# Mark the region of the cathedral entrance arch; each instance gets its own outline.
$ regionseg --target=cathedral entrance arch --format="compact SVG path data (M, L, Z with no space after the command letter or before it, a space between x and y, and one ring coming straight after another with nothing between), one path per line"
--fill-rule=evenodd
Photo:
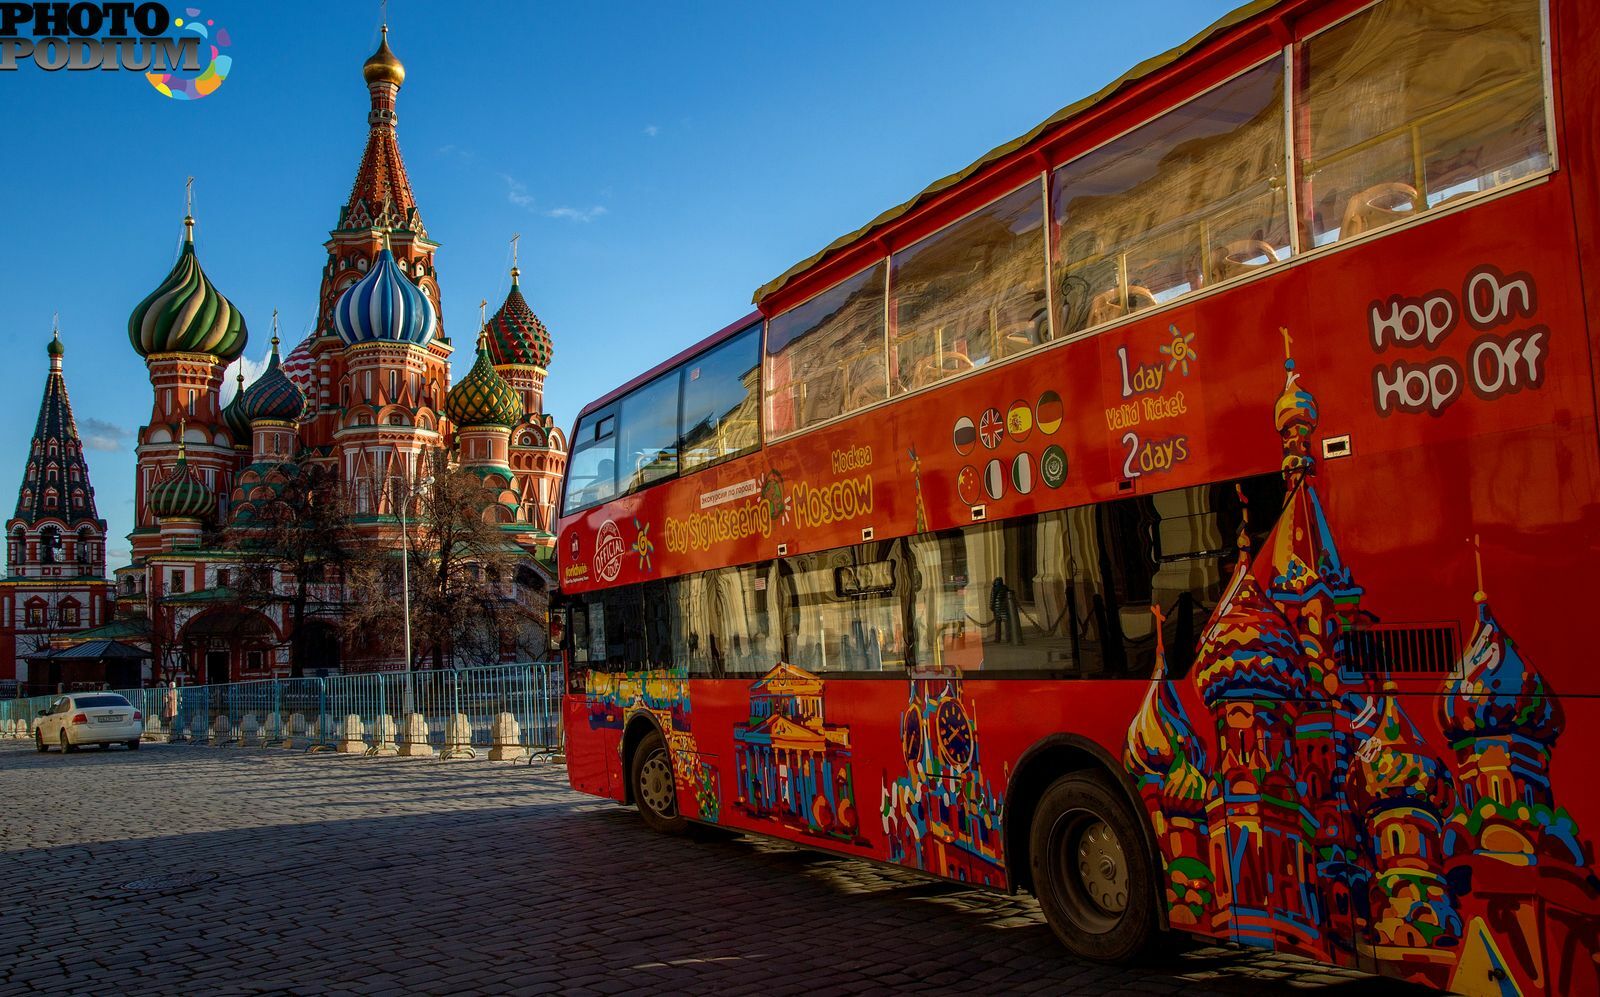
M217 608L200 614L183 626L178 638L188 653L187 658L203 667L203 680L209 684L269 677L276 658L277 630L266 616L252 609L240 607Z

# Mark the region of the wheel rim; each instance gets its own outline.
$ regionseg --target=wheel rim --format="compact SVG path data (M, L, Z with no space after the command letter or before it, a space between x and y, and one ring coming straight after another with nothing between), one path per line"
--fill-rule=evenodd
M638 790L640 800L655 814L665 817L675 816L675 798L672 774L663 749L651 753L641 766Z
M1067 915L1082 929L1096 933L1108 931L1119 921L1128 904L1128 862L1121 842L1113 829L1099 815L1087 810L1074 810L1062 815L1055 829L1055 860L1058 883L1062 885Z

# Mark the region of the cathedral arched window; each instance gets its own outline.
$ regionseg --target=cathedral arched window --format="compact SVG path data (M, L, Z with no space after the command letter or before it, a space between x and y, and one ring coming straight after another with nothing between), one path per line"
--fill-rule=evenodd
M60 533L56 527L48 526L40 533L40 555L39 560L44 563L55 563L62 544Z
M92 554L92 536L88 528L84 527L79 530L77 542L77 559L80 564L87 564L91 562Z
M58 615L60 624L64 627L76 627L80 625L81 619L81 607L78 602L70 597L58 607Z

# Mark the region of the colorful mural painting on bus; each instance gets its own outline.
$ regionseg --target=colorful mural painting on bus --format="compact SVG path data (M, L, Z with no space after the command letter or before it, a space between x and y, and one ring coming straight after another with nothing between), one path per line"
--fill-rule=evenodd
M890 783L885 772L880 812L891 861L961 881L999 887L1005 886L1002 847L1003 787L1009 777L1009 767L1002 770L995 786L982 770L976 709L963 699L960 672L953 669L947 674L918 674L910 679L909 701L901 721L901 747L908 774Z
M1128 733L1123 760L1153 821L1165 868L1166 901L1172 926L1340 963L1362 965L1439 987L1472 993L1557 994L1600 992L1600 914L1593 852L1553 793L1548 769L1564 720L1555 693L1492 614L1479 568L1476 623L1455 676L1433 695L1403 695L1389 675L1357 661L1351 635L1364 591L1340 555L1312 477L1317 402L1301 384L1292 359L1273 417L1282 439L1288 497L1259 553L1242 531L1233 575L1205 628L1187 682L1164 681L1164 648L1146 698ZM1431 745L1407 711L1435 704L1444 745Z
M825 721L825 682L814 674L782 662L751 685L749 693L749 719L733 729L738 807L747 815L808 834L855 844L867 844L861 833L851 762L849 728Z
M672 757L672 766L680 800L693 799L697 810L687 816L714 823L720 818L720 783L717 768L702 755L695 741L686 669L676 669L613 673L590 671L585 676L585 695L591 729L608 728L621 731L630 719L640 711L648 712L656 721Z

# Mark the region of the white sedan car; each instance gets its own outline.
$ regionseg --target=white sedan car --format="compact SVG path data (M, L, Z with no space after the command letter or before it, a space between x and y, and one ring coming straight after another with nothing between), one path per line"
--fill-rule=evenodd
M68 694L55 700L48 709L41 711L37 721L35 737L37 751L44 752L52 745L59 746L63 752L71 752L86 744L99 744L105 746L119 742L134 750L138 749L143 731L142 714L123 696L105 691Z

